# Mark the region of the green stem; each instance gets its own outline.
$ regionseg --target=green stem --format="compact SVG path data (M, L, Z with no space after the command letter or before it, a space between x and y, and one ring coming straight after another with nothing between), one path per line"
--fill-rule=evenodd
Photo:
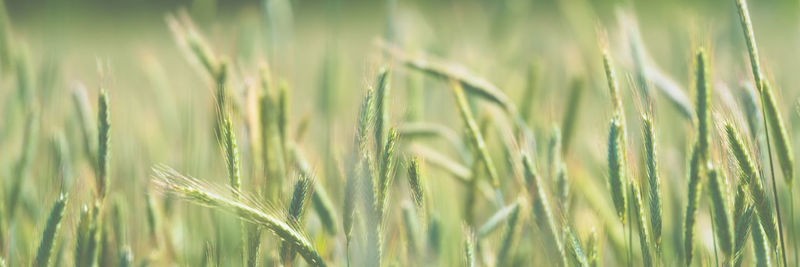
M774 172L774 165L772 157L771 146L769 131L766 120L767 119L763 120L766 140L767 144L768 153L771 177L773 190L772 190L775 203L775 207L777 216L778 226L779 233L781 246L780 251L781 257L782 255L783 266L788 266L787 260L786 258L782 223L778 197L777 190L776 182ZM766 119L765 102L764 95L765 94L761 93L761 103L762 117ZM763 91L763 85L759 87L761 87Z
M632 248L632 220L631 222L632 213L631 211L632 203L630 203L631 199L629 196L628 201L629 201L628 206L628 229L628 242L627 247L628 245L627 253L628 261L627 265L630 267L632 266L633 257ZM628 191L629 193L630 191L630 187ZM624 232L624 227L623 230Z
M790 197L790 221L791 225L790 225L789 229L791 229L791 234L793 238L794 248L794 253L795 265L800 264L800 262L798 259L798 248L797 237L795 229L796 225L795 223L794 208L793 209L794 203L794 197L792 184L789 184L788 188Z
M718 252L717 245L717 241L718 237L716 227L714 220L711 220L712 232L714 237L713 240L714 254L715 262L715 266L719 267ZM714 211L712 206L711 211L711 215L713 219L715 216Z

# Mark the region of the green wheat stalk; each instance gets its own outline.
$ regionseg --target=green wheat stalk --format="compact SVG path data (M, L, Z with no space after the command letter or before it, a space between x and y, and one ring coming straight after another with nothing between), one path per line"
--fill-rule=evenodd
M510 255L518 239L518 234L523 223L521 212L524 202L521 198L516 202L520 204L512 206L514 207L511 211L506 222L506 229L501 240L497 255L497 266L506 266L511 257Z
M753 221L752 229L751 233L752 237L754 253L755 257L755 266L760 267L766 267L771 266L770 259L770 255L769 242L765 236L764 228L762 226L758 221Z
M574 136L578 118L578 113L581 107L580 103L584 93L585 87L583 79L575 78L572 82L571 88L567 100L565 112L562 119L563 135L561 149L561 153L565 155L566 154Z
M397 131L393 128L388 129L388 133L385 147L382 149L383 153L381 156L380 172L375 190L376 200L376 205L379 216L382 218L385 213L385 208L388 203L388 196L390 187L394 177L395 151L397 140Z
M331 200L325 188L322 183L316 182L314 184L313 193L311 197L312 204L325 230L330 234L336 234L338 227L336 224L338 220ZM308 162L297 146L293 144L289 144L289 152L294 162L296 170L297 169L301 176L309 177L313 177L313 173Z
M483 239L496 230L499 229L503 222L507 221L510 216L514 210L518 209L520 203L515 202L498 210L484 223L478 229L476 237L479 240Z
M695 227L700 197L702 193L702 182L703 176L701 173L701 152L697 143L693 148L689 163L687 203L684 218L685 219L683 233L684 240L685 266L691 266L694 250Z
M711 91L708 80L711 77L709 73L708 60L704 49L701 48L697 50L695 58L695 65L696 73L695 77L696 81L696 103L698 134L697 148L699 153L700 161L706 161L709 153L710 133L709 127L711 99Z
M290 203L288 208L287 221L293 222L299 225L302 225L302 218L304 217L305 211L311 196L312 195L315 182L312 177L301 174L299 178L295 183L293 192ZM280 248L281 262L287 266L291 266L294 258L294 247L288 242L285 241L281 243Z
M476 255L475 248L475 233L469 227L465 227L464 233L465 237L464 246L464 255L465 267L475 267L475 253Z
M609 173L608 180L608 184L613 202L616 210L617 216L624 228L627 209L627 198L625 182L626 178L624 148L624 141L622 141L623 128L621 124L619 112L611 118L608 143L608 169Z
M54 243L56 242L56 236L60 227L63 216L64 217L67 201L67 196L63 194L59 196L50 212L45 229L42 235L42 239L36 254L35 260L33 265L39 267L45 267L49 265Z
M269 230L282 239L290 243L309 265L316 266L325 266L325 262L313 246L309 238L295 221L285 221L281 219L280 212L262 205L257 204L258 202L242 195L240 201L216 190L197 179L184 176L176 171L167 167L155 167L153 171L153 182L159 189L197 204L233 214L244 220L260 225Z
M772 208L772 204L768 198L766 190L762 185L762 179L758 173L749 151L742 140L738 132L731 123L725 122L723 126L727 135L729 150L731 154L735 159L739 170L741 170L749 190L751 200L752 200L761 225L767 238L773 246L777 244L777 234L776 223Z
M563 246L552 214L550 208L549 202L532 160L528 154L523 152L521 157L523 162L525 181L529 181L528 187L528 191L531 195L531 200L533 207L533 213L536 219L536 223L540 229L543 229L548 239L553 242L553 246L548 246L554 249L561 258L559 263L563 266L567 266L567 257Z
M777 102L769 84L765 81L762 92L764 100L766 101L766 116L767 122L773 134L773 139L775 142L776 154L780 164L786 184L790 191L793 183L794 169L794 160L788 133L783 121Z
M487 171L493 188L498 190L499 186L499 176L493 160L492 159L489 154L488 149L481 132L469 106L461 84L452 79L450 83L451 84L462 119L468 130L470 140L473 146L477 151L478 158L480 159Z
M756 86L761 95L761 112L764 119L764 126L768 156L773 190L773 197L775 200L775 210L777 217L778 234L780 238L780 251L782 256L783 266L787 265L786 251L784 242L782 221L780 211L780 205L777 194L777 187L774 175L774 167L772 157L769 129L767 126L767 120L780 121L780 118L774 115L772 119L767 118L767 94L771 94L771 92L766 92L769 88L761 70L759 63L758 50L756 44L755 37L746 1L744 0L736 0L737 7L743 32L745 37L751 64L751 67ZM775 238L775 234L770 234L770 222L766 223L762 221L762 225L772 245L777 247L778 238ZM789 162L790 156L785 155L785 160ZM789 167L784 166L785 171L789 170ZM781 157L782 152L778 152L778 157ZM788 147L785 146L782 148L788 151ZM773 122L773 126L778 123ZM775 112L777 115L777 107Z
M707 171L708 185L712 206L714 223L717 241L721 250L725 256L725 262L729 262L729 260L733 254L733 239L731 229L731 223L727 205L727 187L720 172L713 168L709 168Z
M658 158L654 123L652 117L645 115L643 118L643 131L646 161L646 165L649 189L648 192L649 208L654 245L657 254L661 257L662 253L661 240L662 242L662 214L663 216L661 182L658 171Z
M374 90L369 89L366 93L361 102L356 132L354 138L356 164L351 168L352 172L348 177L345 184L345 193L343 207L343 216L342 221L344 233L348 244L348 251L350 241L352 236L353 222L355 214L356 202L355 196L357 191L358 180L355 176L362 177L366 171L362 167L367 155L368 136L368 132L372 125L374 116L373 110L374 98Z
M585 267L589 267L589 261L586 256L584 252L581 244L579 239L575 235L570 227L566 226L564 229L565 235L564 235L567 239L567 245L569 248L571 257L576 266Z
M414 260L414 256L418 255L420 250L421 246L418 236L419 228L419 219L417 214L416 216L414 209L410 203L404 202L402 206L402 215L403 229L404 229L409 257L408 261L413 264Z
M390 44L380 43L380 46L397 60L409 67L435 77L454 83L458 83L466 91L498 106L513 120L516 130L522 133L525 142L533 142L534 136L522 114L508 97L498 87L487 80L465 71L463 67L453 63L442 62L420 56L412 56L398 48Z
M383 151L387 138L388 130L390 121L389 112L391 81L391 73L388 67L384 67L379 70L379 72L376 84L376 88L375 111L376 113L374 125L375 129L373 133L374 134L376 149L376 154L379 158L383 154L382 149Z
M409 161L408 168L408 176L409 187L411 190L412 199L419 214L423 222L425 219L425 188L418 160L416 157L412 157Z
M93 266L97 259L98 244L100 240L101 223L99 218L100 208L100 202L95 202L91 209L86 206L85 205L81 211L77 230L77 234L75 250L75 266Z
M270 196L272 200L276 200L283 187L285 176L285 161L282 140L280 140L280 131L278 128L278 117L279 109L277 101L271 94L272 84L270 71L263 65L260 71L262 92L259 102L260 110L262 150L265 170L267 179L267 188L266 193Z
M561 133L558 127L554 125L551 131L548 143L547 158L549 165L548 173L552 179L556 180L561 163Z
M109 99L107 91L101 88L98 100L98 132L97 172L96 179L97 186L96 191L97 195L100 199L104 199L107 195L109 179L110 147L110 120Z
M569 205L570 183L566 165L565 163L562 163L556 172L555 179L557 199L560 204L561 213L563 217L568 217L569 211Z
M651 250L651 246L650 233L649 235L647 220L642 200L642 193L638 184L631 180L628 185L631 190L632 197L631 201L632 205L631 210L638 226L638 231L640 242L640 248L642 253L643 266L654 266L654 260Z
M753 206L748 202L746 177L743 173L739 173L739 177L736 188L736 193L734 197L733 222L735 226L734 227L734 246L732 258L732 265L737 267L741 265L745 249L746 242L751 230L751 223L753 216Z

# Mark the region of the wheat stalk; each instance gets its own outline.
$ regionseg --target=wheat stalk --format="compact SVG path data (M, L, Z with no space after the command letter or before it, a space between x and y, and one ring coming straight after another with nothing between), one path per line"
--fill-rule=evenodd
M52 208L45 227L40 244L35 257L34 266L45 267L49 265L51 252L56 241L56 236L60 227L63 216L64 217L67 201L67 196L62 194L58 198Z
M570 92L567 98L566 106L562 121L563 133L561 148L561 154L567 154L568 150L573 138L578 120L578 115L581 105L580 105L585 89L584 80L576 77L572 82Z
M777 245L777 233L775 219L773 213L772 204L768 198L766 190L762 185L762 180L753 162L751 154L744 144L737 131L732 124L725 122L724 127L728 141L729 150L735 159L738 167L745 176L745 180L750 194L750 199L752 200L764 232L771 245Z
M96 182L97 188L96 193L99 198L103 199L108 195L109 174L110 152L110 121L109 98L106 90L101 88L98 103L98 134L97 171Z
M518 234L521 230L522 220L522 216L520 211L524 209L524 200L520 198L516 201L517 205L512 205L513 208L510 213L506 222L506 229L500 243L501 244L497 254L497 266L507 266L508 261L510 260L512 251L518 239Z
M733 254L733 240L731 230L731 223L729 214L727 201L728 197L727 187L725 183L725 179L719 171L713 167L709 167L707 171L707 178L709 191L712 204L712 212L716 234L717 242L721 250L725 256L725 262L729 261Z
M418 160L416 157L412 157L409 161L408 168L408 176L409 187L411 191L412 198L418 213L423 222L425 219L426 208L425 203L425 183L422 177Z
M168 167L155 167L153 171L153 183L161 190L201 205L222 211L231 213L242 219L262 226L293 246L309 265L316 266L325 266L325 263L308 238L295 221L283 221L278 212L265 206L260 206L243 194L240 200L224 195L201 181L194 178L187 177Z
M622 131L622 127L619 113L616 113L611 120L608 143L608 169L609 173L608 180L608 185L610 189L613 202L616 209L617 216L624 227L627 210L626 178L625 165L624 145Z
M534 165L528 153L522 152L522 158L524 169L525 180L529 181L528 188L531 197L533 212L536 219L536 223L540 229L543 229L546 234L548 239L553 242L553 246L548 246L554 249L561 258L559 263L563 266L567 266L567 257L558 233L559 233L555 224L553 216L550 210L549 202Z
M469 133L470 140L473 146L477 151L478 158L480 159L489 175L492 186L497 190L499 187L499 176L493 160L492 159L489 154L488 149L482 134L467 103L467 100L462 87L460 83L456 82L455 80L451 80L450 84L452 87L461 116L463 121L467 126Z
M647 175L649 188L648 193L648 199L651 224L653 235L654 246L658 255L662 255L661 239L662 241L662 216L663 214L661 182L658 171L658 158L654 123L652 117L644 115L643 118L643 137L645 149Z
M642 200L642 193L639 188L639 185L633 181L629 181L629 186L632 197L631 201L632 205L631 210L638 226L638 231L640 242L640 248L642 252L643 266L654 266L654 261L651 250L651 246L650 233L649 235L647 220Z
M684 218L685 219L683 236L684 238L685 265L691 266L694 250L695 226L700 197L702 193L702 182L703 176L701 173L701 152L698 145L694 145L689 162L688 187L687 202Z
M782 257L782 261L784 266L788 265L787 260L783 234L783 229L780 210L780 202L778 199L777 187L775 179L769 130L767 126L767 121L770 120L767 116L768 103L767 96L772 92L765 92L769 90L767 81L763 77L759 62L758 51L756 44L755 37L747 5L746 0L736 0L737 7L747 46L751 64L751 67L756 86L761 95L761 112L764 119L764 128L766 139L766 144L773 190L773 197L775 201L775 210L777 217L777 233L774 233L772 223L762 221L762 226L771 242L777 249L778 239L774 236L779 235L780 245L780 250ZM772 116L773 128L781 120L776 116ZM789 167L784 166L784 171L793 174ZM789 162L791 157L787 155L783 155L784 159ZM779 147L778 157L782 157L780 152L781 148ZM773 104L772 106L776 109L775 113L777 114L777 108ZM788 151L788 147L784 146L783 149Z
M465 226L464 235L465 235L464 248L464 256L465 262L464 267L475 267L475 232Z

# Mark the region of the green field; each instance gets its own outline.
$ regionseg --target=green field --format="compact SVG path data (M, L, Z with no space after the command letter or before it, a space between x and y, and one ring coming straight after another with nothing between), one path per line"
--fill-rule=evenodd
M677 266L800 266L800 223L794 211L795 144L800 144L800 77L796 63L800 61L800 4L779 0L641 1L408 0L362 1L243 0L235 1L0 1L0 266Z

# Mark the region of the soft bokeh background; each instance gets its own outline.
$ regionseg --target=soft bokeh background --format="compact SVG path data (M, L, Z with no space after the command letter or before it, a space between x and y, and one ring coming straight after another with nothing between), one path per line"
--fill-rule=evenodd
M637 23L651 62L676 81L686 95L693 98L691 57L698 46L710 51L715 88L713 110L716 119L745 120L729 108L741 106L742 84L751 80L749 64L734 1L595 1L573 0L551 1L300 1L278 0L254 1L5 1L14 45L29 56L36 92L35 106L41 116L38 143L29 178L23 184L23 207L7 225L4 255L11 267L31 263L48 211L60 191L70 192L70 200L57 247L58 266L70 266L78 209L92 200L93 173L84 156L71 93L78 84L86 85L94 111L100 86L110 92L112 121L110 200L124 207L128 240L138 264L197 266L203 260L207 244L219 250L222 267L239 265L239 222L225 214L175 201L148 188L153 164L164 164L201 179L226 184L224 160L214 138L214 89L206 74L179 48L164 18L185 9L214 51L232 62L231 90L236 97L244 99L246 85L258 82L258 66L268 63L275 77L290 84L290 123L292 133L303 121L309 124L306 138L299 144L340 212L345 179L337 168L349 169L350 153L360 99L381 65L391 66L393 72L392 123L401 126L413 120L442 124L461 134L463 127L446 83L417 74L383 54L377 40L385 39L407 50L457 63L494 83L519 105L525 88L537 87L530 122L536 134L539 166L548 166L544 157L551 127L561 124L572 78L584 78L586 86L571 147L564 157L576 186L570 220L584 238L593 227L605 233L595 205L584 200L581 181L591 181L604 200L609 200L605 190L607 127L611 113L599 47L607 42L617 64L629 118L636 118L644 108L633 86L633 67L625 29ZM751 1L751 12L764 67L776 88L786 122L798 122L795 106L800 84L796 63L800 61L800 5L794 1ZM662 96L656 100L662 171L667 195L679 202L664 202L668 213L680 214L684 207L687 151L694 134L692 125ZM462 233L460 214L463 188L445 172L433 166L425 166L431 202L444 227L440 255L414 264L452 266L460 261ZM21 152L25 116L17 97L17 80L14 68L1 70L0 95L3 121L0 125L0 166L5 186L11 183L12 170ZM323 234L315 215L307 216L306 230L333 266L344 265L344 236ZM57 131L66 133L73 169L59 176L49 140ZM155 197L159 218L158 241L149 237L145 203L149 193ZM638 120L631 119L631 141L634 174L642 173ZM707 211L699 221L702 250L714 249ZM264 166L244 159L244 186L255 184ZM415 81L422 93L418 117L409 116L409 90ZM502 158L502 128L487 135L494 156ZM398 171L396 203L408 200L403 168ZM437 140L420 142L455 158L456 153ZM546 263L548 259L520 252L516 256L533 265ZM482 222L494 212L486 202L479 207L478 222ZM533 251L542 245L526 239L518 251ZM725 164L722 141L715 141L715 157ZM503 182L508 201L513 200L513 179ZM533 86L529 81L530 65L538 66L538 79ZM607 247L604 259L607 264L619 263ZM274 257L274 244L265 246L264 258ZM246 133L242 135L243 158L248 156ZM702 263L711 263L710 251L700 256ZM390 246L391 255L402 255L397 244ZM393 213L399 222L401 204L396 204ZM665 220L666 229L679 229L671 220ZM275 243L277 238L266 235L264 243ZM504 177L516 174L502 166ZM675 233L665 230L665 243ZM412 264L397 256L397 264ZM326 70L335 79L324 79ZM620 23L624 15L633 19Z

